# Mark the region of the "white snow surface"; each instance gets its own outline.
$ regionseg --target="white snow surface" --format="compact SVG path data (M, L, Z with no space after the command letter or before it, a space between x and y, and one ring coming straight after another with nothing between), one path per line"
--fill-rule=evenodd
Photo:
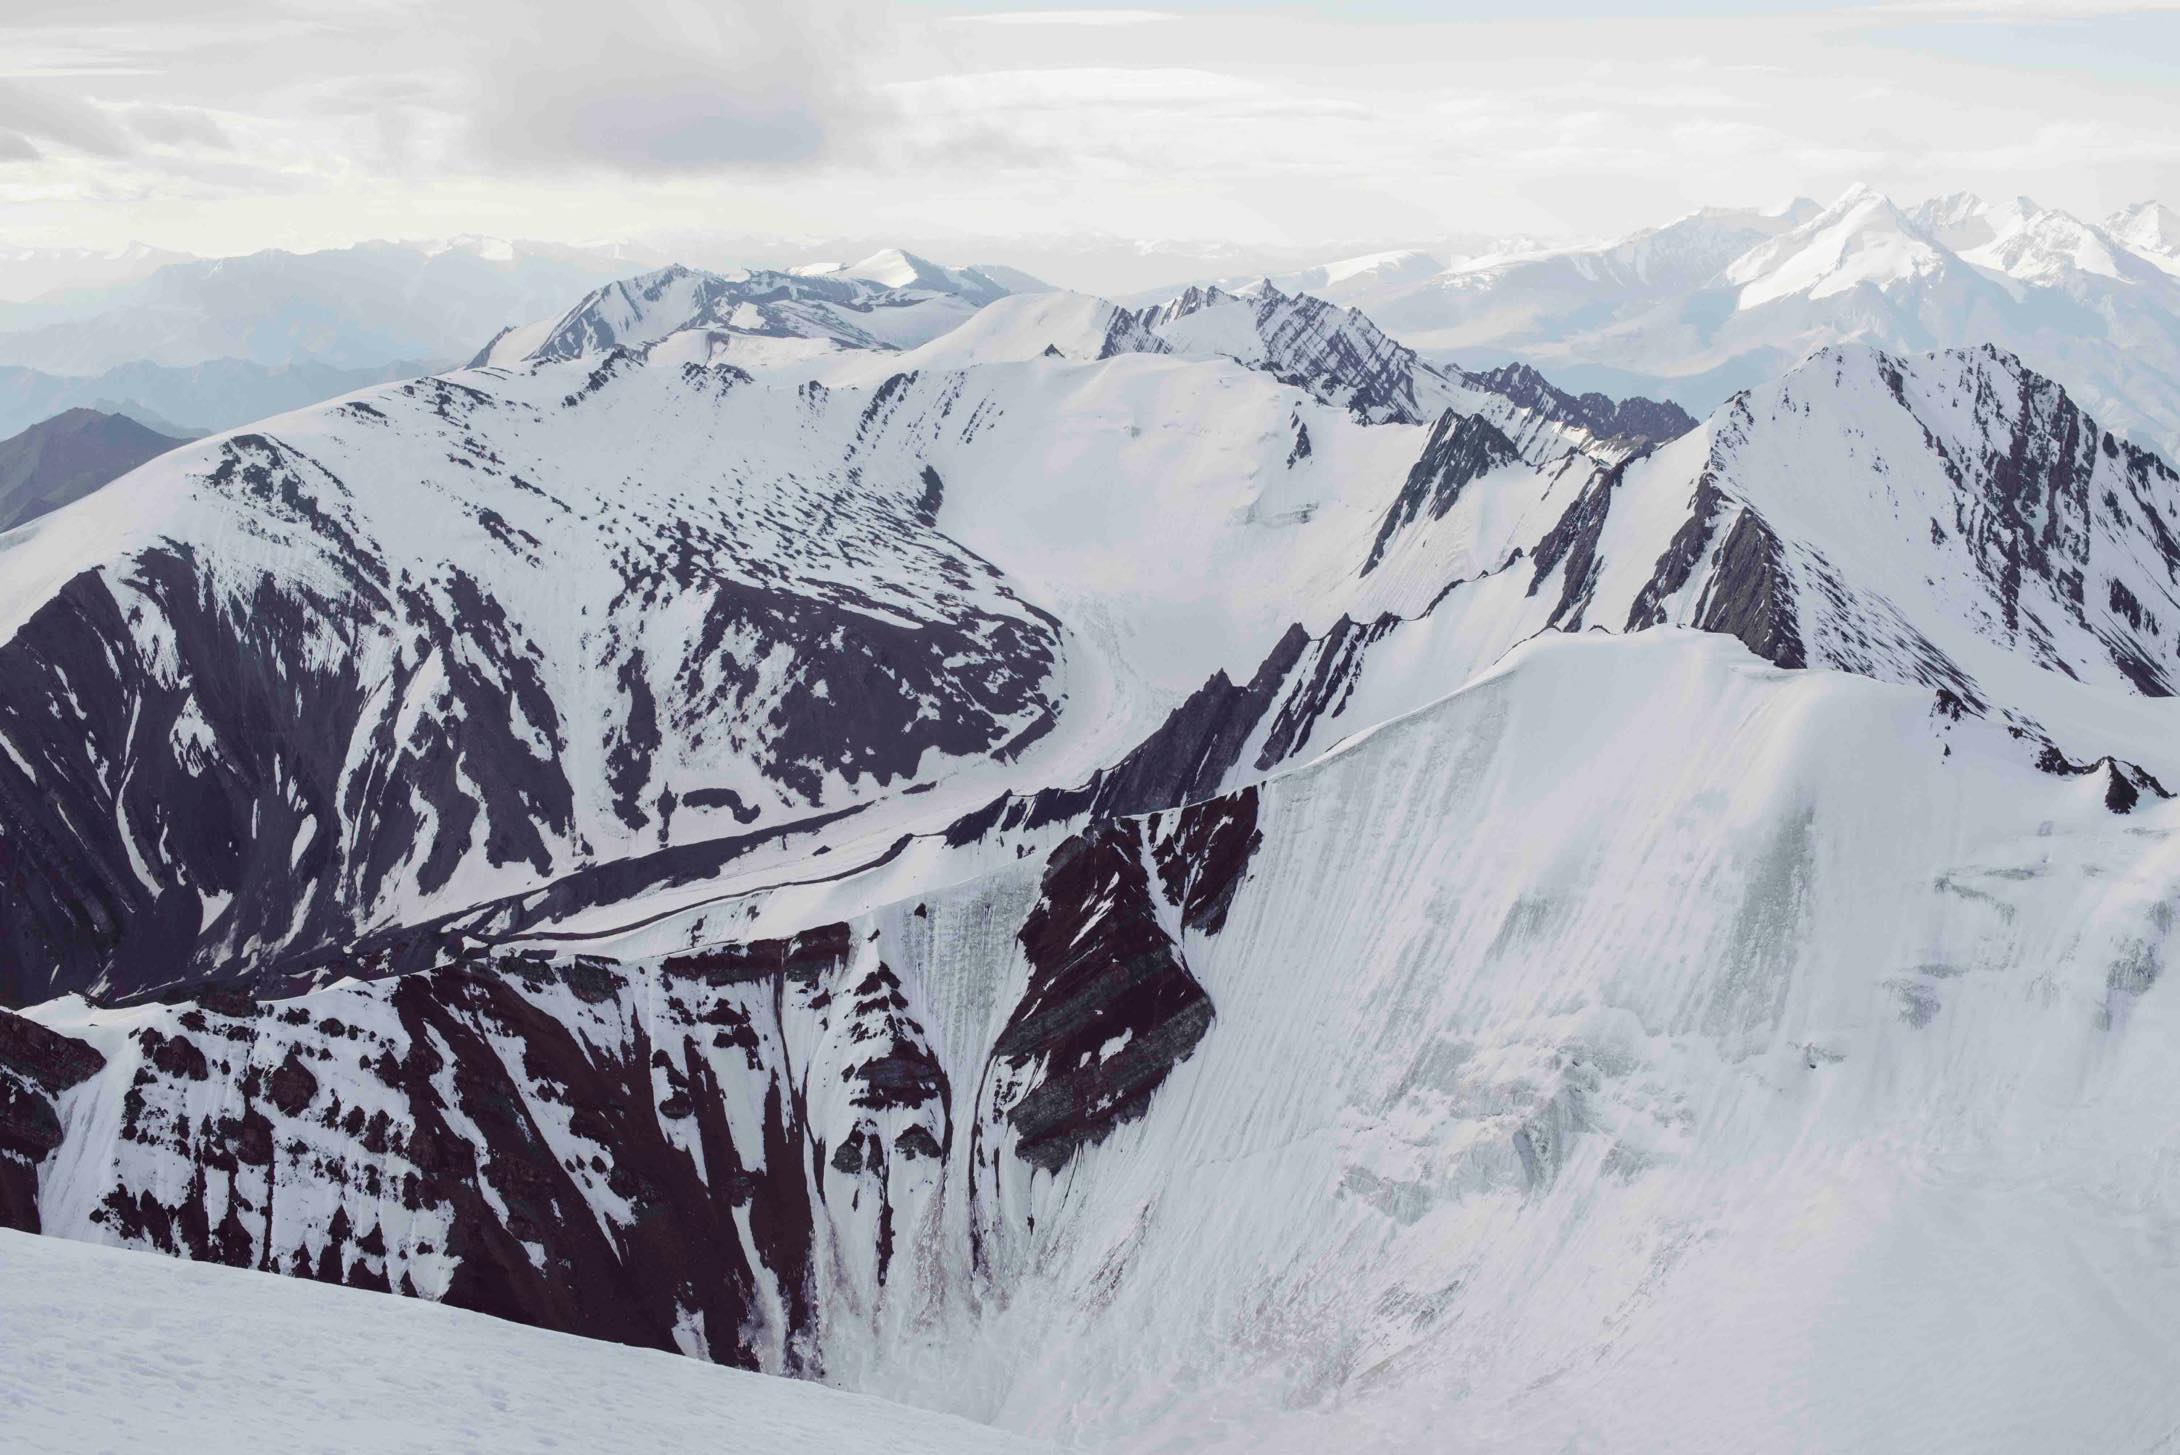
M1046 1448L966 1421L817 1385L528 1328L464 1310L0 1230L0 1445L20 1451L224 1450L243 1455L300 1455L304 1452L473 1452L715 1449L762 1455L795 1450L827 1455L998 1455Z
M2106 227L2129 246L2170 272L2180 273L2180 213L2156 201L2145 201L2126 208L2106 220Z
M1545 638L1463 692L1268 786L1264 847L1224 932L1187 945L1220 1018L1154 1114L1030 1197L1036 1225L1006 1250L1024 1279L962 1363L995 1373L986 1416L1127 1448L1302 1451L1417 1448L1720 1450L2145 1448L2180 1421L2180 1394L2166 1377L2180 1344L2159 1313L2180 1291L2168 1094L2175 1005L2124 972L2168 934L2174 809L2121 826L2085 784L2036 779L1989 729L1948 732L1919 694L1825 672L1779 673L1720 640L1664 632L1623 640Z
M1928 691L1760 663L1728 638L1674 631L1536 638L1456 692L1263 785L1260 845L1222 931L1181 942L1218 1018L1142 1119L1081 1153L1058 1179L1014 1167L995 1188L956 1159L926 1193L918 1256L873 1308L851 1292L867 1231L836 1194L821 1354L842 1384L1092 1451L1406 1452L1425 1442L1496 1451L2151 1448L2180 1422L2169 1311L2180 1294L2180 1145L2169 1116L2180 1011L2162 980L2180 877L2180 806L2110 814L2099 781L2038 773L2000 727L1942 715ZM753 900L722 917L741 934L840 914L889 938L891 962L958 1086L974 1073L1025 972L1006 930L1034 890L1036 867L1000 842ZM62 1102L72 1137L47 1183L94 1193L130 1153L79 1121L118 1097L95 1080ZM131 1027L166 1009L106 1012L57 1001L39 1018L123 1056ZM688 919L595 947L626 955L687 942ZM73 1195L52 1200L55 1233L101 1239ZM386 984L341 990L351 1024Z
M821 1366L852 1388L1091 1451L2151 1449L2180 1429L2180 1161L2172 958L2180 804L2146 790L2130 814L2108 808L2109 754L2180 785L2173 699L2147 696L2122 660L2170 658L2180 491L1996 349L1918 355L1830 345L1648 456L1612 456L1433 371L1420 398L1494 423L1512 444L1453 497L1384 532L1431 428L1363 421L1270 370L1289 298L1210 293L1152 318L1066 292L1007 297L911 348L861 327L883 297L820 316L672 270L598 293L548 331L572 356L506 362L269 421L261 431L338 478L323 498L356 537L421 580L476 563L553 684L572 762L595 769L614 741L602 670L644 641L661 701L696 611L670 589L629 607L600 572L669 516L703 523L713 569L754 571L885 619L1051 613L1058 726L1016 762L923 762L903 785L828 776L820 799L870 811L696 884L582 911L548 928L633 965L630 1004L582 1010L556 985L548 1013L604 1043L659 1013L664 953L842 921L856 948L842 987L883 963L964 1116L1030 970L1016 935L1066 823L943 844L931 833L999 790L1076 784L1138 742L1213 672L1243 681L1289 625L1314 638L1280 700L1321 675L1336 687L1308 742L1267 758L1261 725L1221 787L1254 787L1262 836L1221 930L1165 924L1216 1018L1144 1114L1050 1175L1018 1161L938 1158L912 1171L915 1251L877 1292L874 1215L847 1169L817 1172ZM779 1446L852 1449L874 1413L897 1448L1002 1437L624 1351L489 1325L507 1386L448 1387L478 1320L223 1272L146 1265L144 1304L186 1321L94 1333L108 1261L2 1240L0 1356L23 1327L41 1379L0 1357L0 1393L40 1419L152 1420L157 1409L89 1402L115 1346L190 1420L352 1398L206 1324L238 1306L258 1348L342 1348L339 1377L421 1419L420 1386L581 1444L754 1428ZM340 590L306 531L212 490L209 441L0 540L0 632L11 633L65 580L163 535L199 544L219 580L264 572ZM1580 262L1648 288L1746 226L1764 239L1729 265L1745 313L1950 280L2004 299L2023 251L1969 263L1882 198L1860 191L1816 215L1702 220L1645 250ZM100 1009L71 997L33 1014L107 1054L108 1069L58 1100L69 1138L38 1176L49 1232L110 1238L93 1213L116 1183L172 1192L184 1166L116 1135L139 1031L177 1008ZM760 1068L800 1073L817 1127L852 1118L835 1074L866 1031L811 999L751 1051L708 1060L746 1119ZM1769 533L1767 588L1790 607L1811 666L1787 671L1692 623L1727 594L1732 530ZM643 787L735 784L774 822L794 809L723 747L668 736ZM2060 569L2003 584L2010 507L2035 514ZM318 1244L347 1187L265 1210L283 1249ZM617 828L591 771L571 837L610 855L653 842ZM381 980L313 991L376 1036L397 1034ZM531 882L472 863L417 915ZM1944 225L2049 241L2054 225L1956 204ZM2021 425L2054 453L2024 485L2009 443ZM1335 312L1336 341L1398 364L1380 335ZM602 1230L628 1219L626 1199L580 1176ZM426 1298L446 1286L443 1250L402 1264ZM568 1118L532 1109L554 1154L578 1161ZM209 1078L181 1090L197 1115L243 1093ZM428 720L436 676L417 674L401 722ZM234 1350L213 1372L163 1373L204 1348ZM1331 640L1360 622L1379 635L1337 662ZM945 486L929 521L915 515L926 466ZM2091 771L2038 771L2044 740ZM675 1335L692 1352L720 1342L694 1318ZM338 1339L305 1326L341 1298ZM2100 279L2071 243L2047 254Z
M1887 288L1913 283L1943 267L1943 252L1920 237L1888 199L1866 189L1851 189L1820 216L1776 240L1753 249L1726 269L1725 278L1740 286L1740 307L1749 309L1798 293L1817 300L1862 285Z

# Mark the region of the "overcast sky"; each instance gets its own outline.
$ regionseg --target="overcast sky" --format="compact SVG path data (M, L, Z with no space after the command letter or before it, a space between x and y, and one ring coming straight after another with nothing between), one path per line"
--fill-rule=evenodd
M2099 214L2151 194L2180 203L2180 0L1929 0L1852 6L1694 0L1642 7L1581 0L1456 5L1389 0L1270 4L1230 0L1041 10L928 0L695 3L689 0L0 0L0 242L111 246L135 239L206 253L472 232L573 241L729 234L793 237L1107 234L1276 244L1409 243L1481 233L1612 234L1707 203L1765 203L1867 180L1906 200L1963 187Z

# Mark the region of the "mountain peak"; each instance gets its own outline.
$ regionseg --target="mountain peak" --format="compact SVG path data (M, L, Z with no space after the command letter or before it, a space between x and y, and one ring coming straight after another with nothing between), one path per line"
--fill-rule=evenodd
M860 278L897 290L952 294L979 303L989 302L1017 291L975 268L956 268L942 265L896 246L882 249L840 271L843 276Z
M1856 181L1843 190L1824 212L1836 212L1854 208L1873 201L1889 203L1889 199L1881 191L1865 181Z
M2040 208L2025 196L1993 208L1988 215L1996 230L1991 240L1979 247L1962 250L1963 259L1976 265L1993 268L2015 278L2036 283L2058 283L2077 273L2119 279L2145 275L2145 269L2101 229L2059 210Z
M899 287L910 286L920 276L939 271L938 265L899 247L882 248L858 262L845 267L840 271Z
M1947 254L1923 234L1885 195L1858 183L1817 216L1744 254L1726 270L1726 281L1740 287L1740 306L1748 309L1795 295L1819 299L1864 285L1886 290L1930 275L1946 267Z
M1990 217L1992 205L1978 193L1962 190L1928 199L1913 209L1909 216L1918 229L1942 245L1955 251L1981 245L1991 240L1997 231Z
M2126 245L2157 260L2169 259L2180 265L2180 214L2156 200L2145 200L2123 209L2106 220L2105 227Z

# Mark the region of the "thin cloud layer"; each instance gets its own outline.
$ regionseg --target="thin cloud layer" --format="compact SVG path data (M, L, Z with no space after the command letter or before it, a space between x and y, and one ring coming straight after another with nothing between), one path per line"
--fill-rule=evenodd
M801 4L627 0L606 14L568 0L440 6L421 0L125 0L98 8L23 0L0 11L0 187L12 240L113 245L137 234L203 251L474 230L583 240L730 231L745 235L1098 233L1276 242L1358 240L1415 245L1484 232L1604 234L1702 203L1766 202L1864 179L1901 193L2001 185L2091 214L2180 186L2180 88L2152 42L2168 34L2180 55L2180 18L2161 6L2003 0L1650 18L1564 0L1547 22L1508 4L1448 22L1430 5L1281 5L1261 12L1078 5L977 15L861 0Z
M473 47L465 61L475 103L467 124L481 160L525 167L595 166L639 174L786 167L815 163L846 138L866 110L855 98L860 40L846 12L745 0L698 9L662 0L635 0L618 8L609 33L582 24L538 24L532 6L502 7L489 43Z

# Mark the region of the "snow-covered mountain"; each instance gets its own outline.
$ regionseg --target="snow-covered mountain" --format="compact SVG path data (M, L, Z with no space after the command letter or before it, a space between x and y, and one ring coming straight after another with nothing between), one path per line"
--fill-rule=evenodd
M1582 331L1602 313L1639 306L1706 282L1748 249L1805 221L1816 212L1815 204L1799 200L1779 209L1707 209L1611 243L1564 249L1534 247L1459 261L1426 275L1417 267L1384 273L1350 264L1329 266L1322 293L1331 300L1363 308L1406 342L1423 349L1460 355L1462 350L1514 339L1554 340Z
M981 305L1013 293L1042 291L1047 285L1020 270L994 265L951 268L898 248L884 248L854 264L809 264L792 271L809 276L840 276L863 279L897 290L952 294Z
M2098 225L2019 197L1995 203L1961 192L1904 209L1864 186L1823 207L1805 201L1768 212L1709 210L1615 244L1454 266L1435 276L1328 297L1361 305L1396 338L1436 360L1454 359L1471 368L1505 359L1525 360L1568 382L1671 398L1700 410L1773 377L1830 343L1859 342L1903 352L1995 343L2061 382L2108 422L2170 453L2180 449L2180 287L2169 212L2147 202Z
M1517 1450L1620 1437L1675 1449L1879 1444L1909 1423L1937 1450L2062 1440L2136 1444L2176 1417L2154 1315L2180 1288L2171 1255L2131 1209L2168 1200L2169 1007L2158 983L2170 873L2140 847L2173 816L2158 800L2116 816L2102 781L2036 772L2010 737L1922 692L1760 664L1726 638L1666 633L1537 641L1458 694L1269 783L1181 812L987 836L822 883L589 925L581 938L264 1004L231 996L105 1013L62 1001L39 1015L106 1067L58 1097L40 1201L47 1230L372 1288L829 1381L1024 1430L1125 1447L1398 1449L1453 1421Z
M2170 272L2180 272L2180 214L2156 201L2146 201L2126 208L2106 220L2106 228L2130 248Z
M0 540L0 858L0 1224L433 1300L554 1329L827 1382L1090 1448L1407 1449L1457 1429L1486 1449L2146 1445L2179 1419L2162 1316L2180 1280L2159 1216L2174 1187L2170 837L2180 826L2180 479L2013 353L1830 345L1696 423L1665 404L1564 391L1535 369L1436 366L1357 311L1268 284L1133 305L1050 290L989 301L861 277L665 270L601 289L451 375L378 387L188 446ZM1879 197L1757 222L1741 282L1807 308L1937 274L2014 297ZM1623 277L1679 278L1676 242Z
M471 361L473 367L570 358L616 346L649 347L674 334L685 357L708 363L749 360L761 369L779 361L797 369L834 350L893 350L927 342L960 326L1002 290L979 274L974 291L966 291L955 275L926 278L905 267L901 285L844 272L788 273L758 270L722 275L676 266L600 287L563 314L503 331Z

